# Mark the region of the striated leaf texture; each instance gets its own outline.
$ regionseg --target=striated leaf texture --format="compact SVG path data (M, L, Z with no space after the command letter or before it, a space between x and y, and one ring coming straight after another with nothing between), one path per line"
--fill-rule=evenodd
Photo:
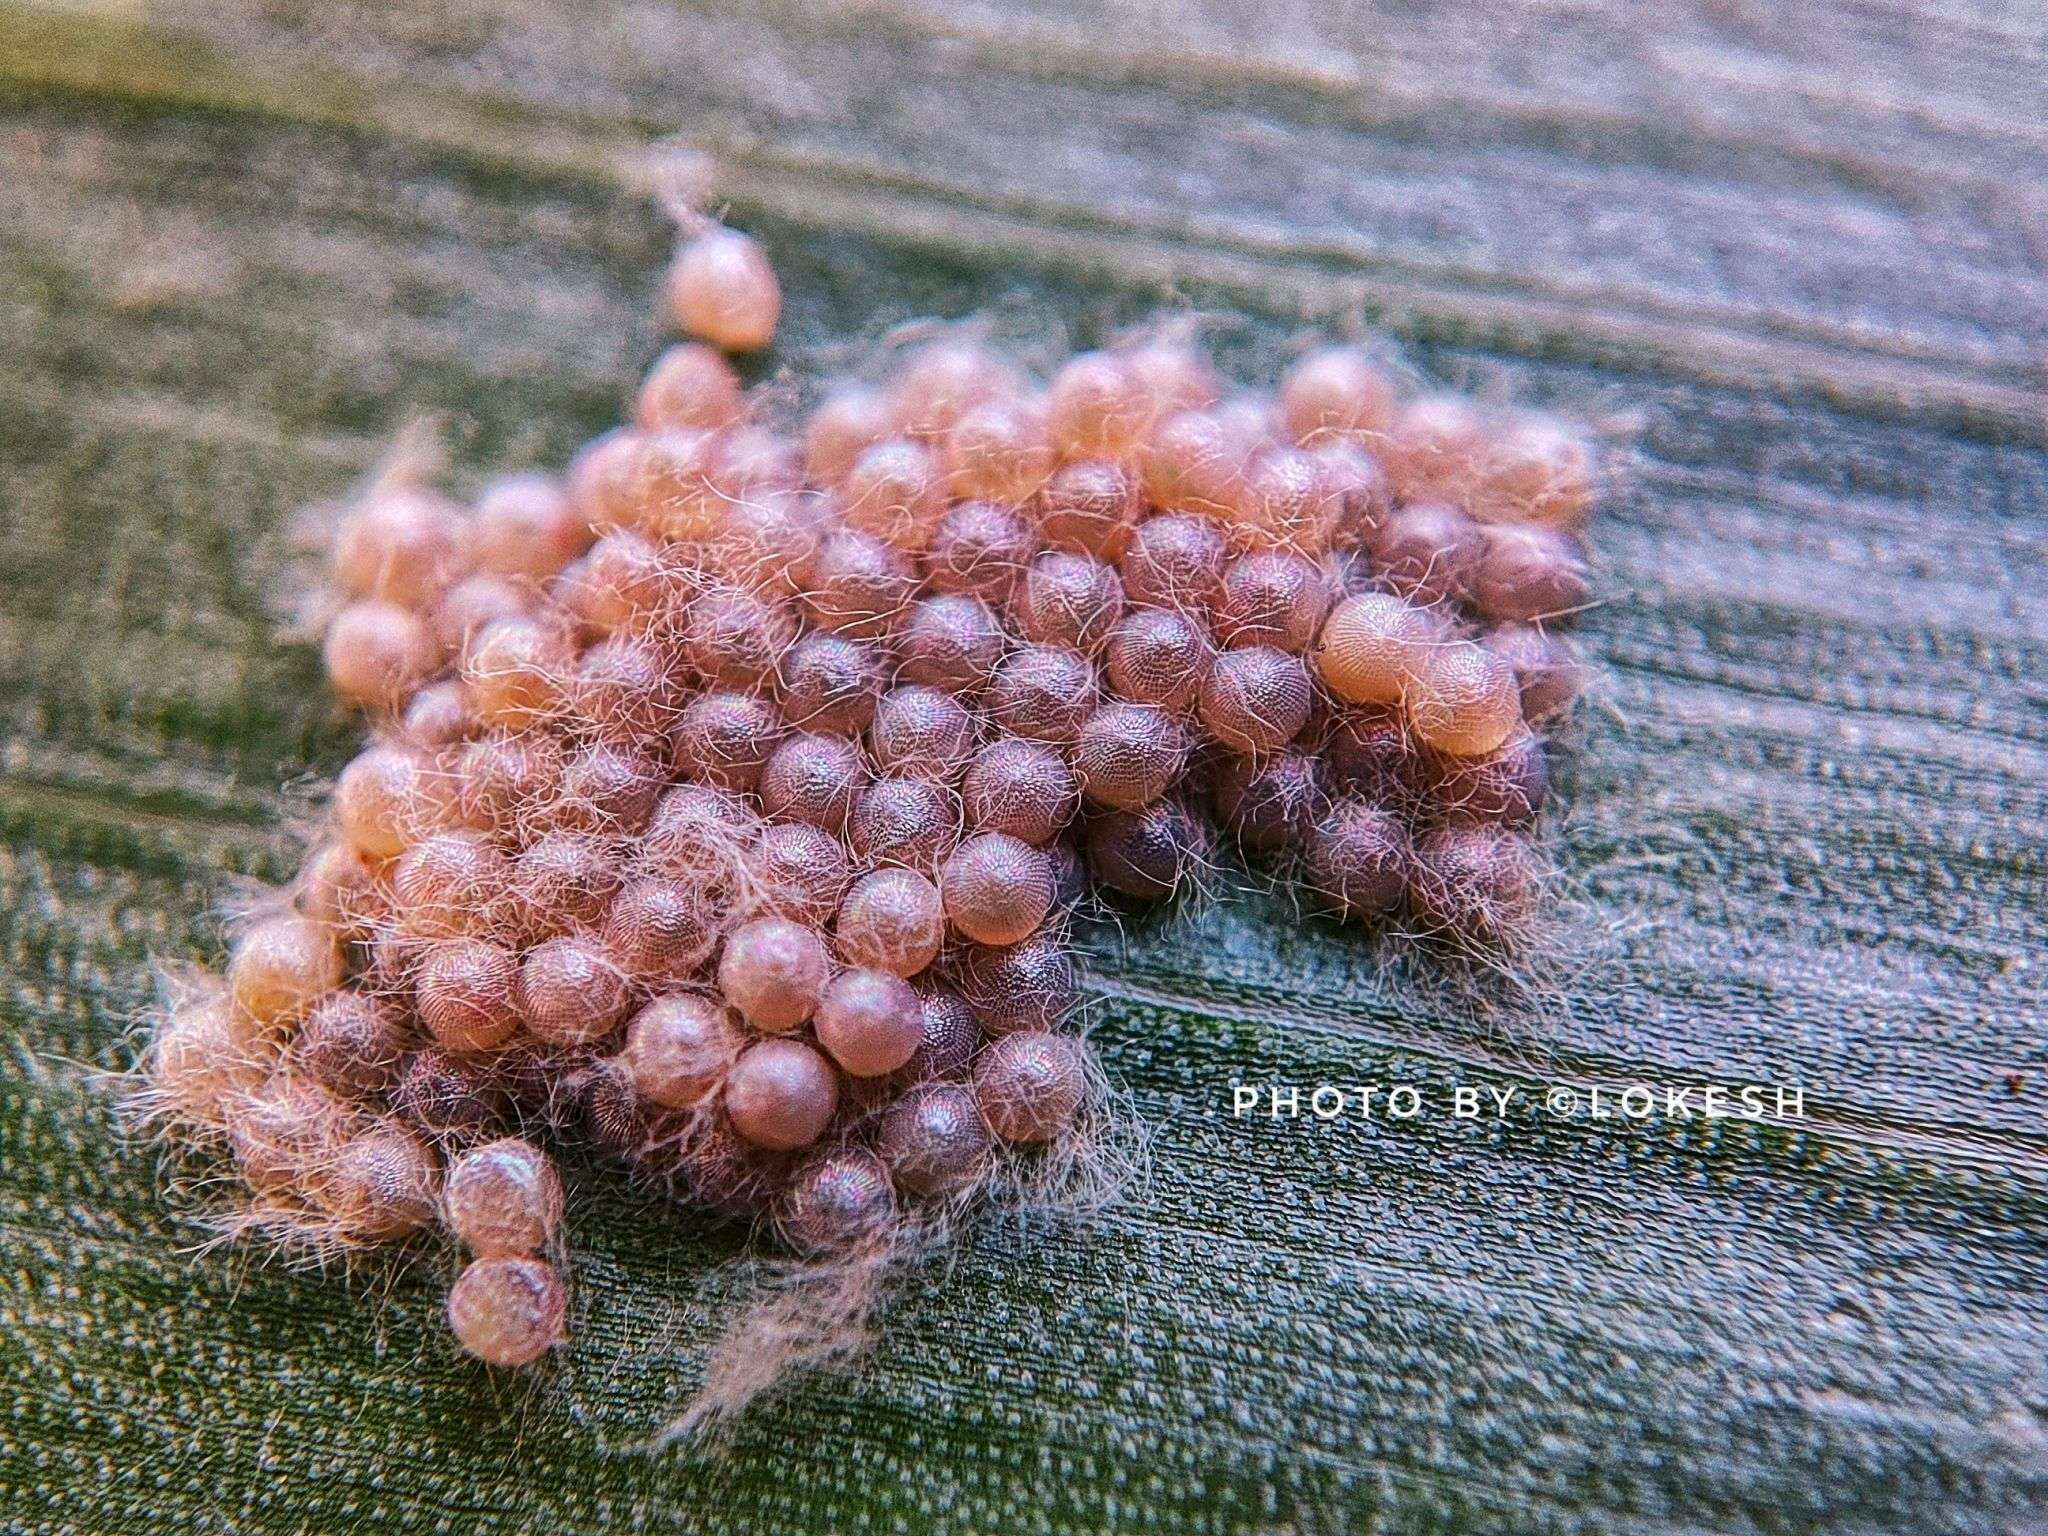
M356 5L169 0L146 9L0 5L0 1105L0 1528L10 1532L1094 1531L2038 1532L2048 1500L2048 944L2048 640L2043 28L2029 10L1847 4L1486 6L1027 4ZM808 389L901 319L981 313L1028 346L1087 345L1167 302L1218 314L1213 340L1234 371L1271 374L1306 320L1384 327L1436 378L1600 417L1633 447L1597 534L1610 601L1583 626L1604 681L1573 748L1560 850L1574 888L1555 983L1488 1017L1380 971L1370 949L1260 894L1090 938L1095 1038L1151 1136L1151 1177L1083 1231L993 1229L906 1290L861 1369L801 1385L708 1456L638 1451L699 1380L704 1346L747 1293L739 1238L578 1179L575 1344L537 1380L493 1380L455 1356L436 1319L445 1264L342 1282L187 1255L150 1150L124 1141L92 1074L126 1063L152 957L210 958L215 904L291 857L279 788L333 772L353 740L271 607L291 508L341 491L415 411L444 416L459 484L565 454L612 419L657 343L650 302L667 235L619 157L671 129L716 150L735 218L766 239L792 300L776 369ZM1545 1087L1631 1079L1801 1084L1803 1123L1743 1124L1235 1119L1235 1084Z

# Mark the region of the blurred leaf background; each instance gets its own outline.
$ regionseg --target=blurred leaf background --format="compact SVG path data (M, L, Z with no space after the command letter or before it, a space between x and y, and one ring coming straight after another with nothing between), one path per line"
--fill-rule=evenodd
M1921 3L1400 5L787 4L0 4L0 1081L0 1529L11 1531L2040 1531L2048 1488L2048 1099L2042 1008L2048 679L2044 33L2034 10ZM650 303L667 233L625 168L634 147L676 130L718 153L734 218L767 241L791 301L771 371L809 388L902 319L973 314L1038 347L1088 344L1164 306L1209 312L1227 365L1270 378L1311 324L1386 330L1437 379L1595 416L1629 443L1625 488L1595 525L1612 601L1584 625L1605 680L1575 749L1561 836L1586 961L1541 1008L1484 1022L1377 976L1369 950L1266 896L1091 938L1096 1040L1153 1135L1151 1180L1084 1233L993 1230L902 1296L874 1358L758 1413L719 1457L637 1453L697 1380L704 1345L745 1292L737 1238L582 1181L575 1343L538 1381L490 1380L440 1335L437 1267L343 1283L185 1256L148 1150L125 1144L89 1073L125 1063L152 956L211 956L210 909L240 877L288 869L284 787L333 772L353 739L267 603L289 510L345 487L413 411L446 417L458 484L565 455L612 420L657 343ZM1237 1082L1537 1085L1634 1078L1803 1084L1809 1119L1797 1126L1233 1120Z

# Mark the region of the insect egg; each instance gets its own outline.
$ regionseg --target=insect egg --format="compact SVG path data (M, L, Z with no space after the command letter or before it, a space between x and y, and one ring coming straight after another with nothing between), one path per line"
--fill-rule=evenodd
M1115 459L1135 450L1149 422L1152 407L1144 387L1118 355L1099 351L1076 354L1055 374L1047 395L1047 434L1055 450L1070 460L1094 455Z
M607 1037L623 1019L629 998L627 981L604 948L592 938L573 934L547 940L527 951L520 964L515 993L520 1015L529 1033L542 1042L560 1046L587 1044Z
M1460 509L1443 502L1424 502L1405 506L1391 515L1373 536L1370 549L1379 585L1413 603L1424 605L1465 597L1485 546L1478 526Z
M1229 551L1221 528L1210 518L1181 514L1151 517L1140 524L1119 562L1124 586L1133 602L1183 609L1205 616L1222 597Z
M1081 1046L1068 1036L1033 1031L1007 1035L987 1049L975 1073L975 1094L985 1122L994 1135L1009 1143L1031 1144L1050 1140L1071 1123L1085 1093L1086 1079Z
M360 979L365 988L379 995L396 997L410 993L414 987L418 963L428 945L407 935L396 924L379 923L360 952Z
M794 487L794 468L787 470L791 483L768 477L778 472L764 464L752 470L763 477L759 483L748 485L717 483L713 487L724 509L723 523L694 552L704 579L714 579L773 601L794 597L810 583L820 543L830 530L827 507L821 498ZM715 477L735 473L729 458L713 471Z
M393 1111L420 1129L434 1136L463 1136L479 1133L496 1125L503 1105L499 1091L482 1066L434 1048L417 1051L407 1059L388 1098Z
M939 593L975 596L999 606L1006 603L1015 584L1040 546L1036 531L1016 513L989 501L965 501L944 515L924 556L924 567L931 587Z
M333 548L334 569L339 586L353 597L376 599L419 610L430 604L457 574L462 560L462 509L437 493L408 485L377 490L345 517L337 530Z
M1514 942L1526 923L1537 877L1533 852L1523 838L1496 825L1462 824L1443 827L1424 836L1415 849L1408 901L1429 933L1457 942L1497 945Z
M532 608L531 592L510 578L490 573L475 573L452 583L429 610L432 640L437 647L459 658L464 655L477 635L498 620L525 618Z
M945 510L944 481L929 449L918 443L890 437L863 450L849 467L841 488L843 518L850 529L873 536L897 550L915 554L927 547Z
M482 939L456 938L429 944L415 979L416 1008L421 1021L441 1046L451 1051L470 1052L486 1050L505 1041L519 1025L515 991L521 964L514 952Z
M1393 512L1393 490L1378 460L1351 442L1328 441L1310 450L1334 503L1330 542L1337 548L1354 550L1367 543Z
M1431 754L1426 758L1424 779L1431 813L1438 819L1457 822L1497 822L1514 826L1532 819L1542 805L1549 787L1548 761L1541 741L1528 729L1518 726L1500 746L1487 753L1465 756Z
M628 522L651 536L676 543L699 543L717 536L723 529L728 508L715 481L720 440L715 428L668 427L646 433L641 446L637 490Z
M1124 810L1135 810L1158 799L1180 774L1189 753L1188 735L1172 714L1150 706L1114 700L1100 706L1082 726L1074 751L1074 768L1084 797L1093 804Z
M1294 448L1274 448L1254 457L1247 471L1229 531L1239 546L1289 550L1317 557L1328 547L1341 507L1315 456Z
M895 1197L886 1168L873 1154L855 1147L841 1147L813 1158L797 1170L775 1211L776 1231L790 1247L803 1251L823 1252L852 1246L885 1230L895 1215Z
M333 932L323 925L293 914L266 918L241 934L234 947L227 966L227 989L237 1009L259 1030L279 1029L296 1023L316 1002L341 984L344 959Z
M1399 701L1440 640L1442 632L1429 616L1398 598L1379 594L1360 594L1338 604L1324 624L1315 658L1326 685L1341 699L1351 703L1389 704Z
M1338 793L1354 795L1390 808L1408 809L1418 790L1421 774L1420 752L1400 712L1390 706L1367 706L1340 711L1323 746L1322 761L1332 787Z
M647 1102L667 1108L688 1109L701 1103L720 1086L738 1053L741 1037L726 1009L710 998L688 993L656 997L629 1022L621 1058L635 1090Z
M765 763L758 784L763 810L776 820L804 822L835 834L843 830L858 794L868 779L861 748L847 736L800 732L783 739Z
M1434 394L1412 400L1395 411L1386 438L1378 445L1397 496L1402 502L1421 502L1435 497L1460 502L1470 487L1484 451L1485 423L1475 405L1453 394Z
M743 924L728 937L719 961L717 983L725 999L757 1029L778 1033L792 1030L812 1018L832 969L825 943L814 930L781 917L763 917Z
M1052 873L1044 854L1023 841L1000 833L984 833L966 840L946 862L939 882L947 917L956 931L974 942L993 945L1013 944L1026 938L1044 922L1054 900Z
M461 658L461 675L473 712L487 725L519 730L558 718L566 709L566 693L574 659L573 647L558 627L544 620L510 615L490 622L472 636Z
M1091 655L1102 647L1123 614L1124 588L1114 569L1086 556L1056 551L1039 556L1028 569L1013 606L1016 623L1027 639L1039 644L1063 647Z
M910 1081L960 1077L969 1066L980 1041L980 1026L972 1009L957 991L928 979L917 985L923 1019L921 1043L900 1074Z
M453 831L433 834L410 847L393 865L392 880L396 914L407 935L435 940L485 933L499 925L512 872L510 863L491 840L477 832Z
M899 430L920 441L934 441L946 437L965 412L976 405L1014 393L1017 381L1011 369L995 352L973 341L955 337L929 343L909 355L890 392L890 405Z
M263 1082L271 1067L266 1052L244 1039L246 1021L238 1019L224 995L209 995L179 1000L163 1018L149 1047L146 1063L152 1089L161 1096L163 1107L186 1124L218 1129L227 1122L232 1107Z
M1054 904L1056 910L1070 909L1080 904L1088 895L1088 876L1085 862L1074 837L1062 835L1043 846L1053 875L1055 895Z
M392 743L371 747L349 763L338 777L334 798L336 823L346 840L365 858L378 861L394 858L453 814L455 785L427 753L406 745Z
M1472 642L1457 641L1433 649L1417 674L1406 700L1407 715L1417 736L1428 746L1447 755L1476 756L1494 751L1522 724L1520 693L1512 666Z
M665 648L642 636L617 634L587 648L576 662L569 693L578 724L595 738L621 745L638 746L653 742L673 723L681 701L674 661Z
M575 1124L589 1144L602 1155L625 1159L646 1142L648 1117L619 1056L608 1056L595 1059L589 1070L573 1081L572 1098Z
M777 1038L757 1041L745 1048L725 1079L723 1102L734 1131L755 1146L776 1151L788 1151L814 1143L830 1122L839 1101L838 1073L817 1049L798 1040Z
M1325 435L1383 433L1392 414L1393 394L1389 380L1362 350L1346 347L1329 347L1306 355L1290 369L1279 390L1280 412L1294 441L1306 443Z
M412 1135L388 1124L345 1139L334 1151L322 1173L317 1190L320 1202L343 1231L359 1239L382 1242L396 1241L420 1230L433 1219L440 1180L440 1166L433 1152Z
M824 990L815 1018L816 1039L846 1073L858 1078L877 1077L897 1070L911 1060L923 1037L923 1014L919 998L905 980L884 970L852 969L840 973Z
M797 622L784 605L740 588L716 585L696 596L689 605L687 629L682 646L682 657L712 689L759 690L773 682L780 659L798 637Z
M1117 811L1094 819L1087 828L1086 863L1096 881L1127 896L1146 901L1165 901L1190 886L1208 854L1208 835L1199 820L1176 799L1167 798L1135 811Z
M728 362L711 348L691 341L667 347L648 373L635 400L634 421L644 435L660 431L700 431L721 429L733 424L743 415L744 405L739 380Z
M878 1135L877 1150L895 1183L911 1194L929 1197L951 1194L976 1184L985 1172L992 1142L973 1091L953 1083L928 1083L910 1090L886 1111Z
M339 1094L356 1097L382 1093L393 1084L400 1068L406 1044L405 1028L393 1006L360 991L344 990L330 993L311 1009L300 1028L294 1047L299 1064L314 1080Z
M1503 624L1486 635L1480 643L1509 664L1517 678L1525 718L1534 723L1549 719L1568 709L1583 687L1583 670L1569 642L1530 625Z
M885 683L885 667L880 651L862 641L831 633L811 633L793 645L783 660L780 688L784 719L794 728L853 736L867 727Z
M644 433L634 427L621 425L589 441L573 455L564 476L564 494L577 520L594 532L607 535L619 529L637 511L639 460Z
M318 1178L330 1164L335 1149L351 1132L352 1112L340 1100L309 1080L279 1073L230 1098L226 1106L226 1127L237 1170L248 1187L260 1194L286 1194L303 1197L314 1194Z
M1120 351L1117 356L1129 376L1134 380L1145 402L1148 427L1164 417L1182 410L1203 408L1213 403L1219 394L1219 379L1213 367L1179 335L1163 332Z
M456 804L457 819L471 827L510 835L519 832L560 796L562 770L561 751L550 738L533 733L498 733L467 743L459 753L449 787Z
M965 825L977 833L1004 833L1035 846L1047 842L1072 820L1079 803L1079 786L1062 756L1041 744L1015 738L1005 738L993 742L977 755L964 776L961 787Z
M1184 410L1166 418L1153 429L1141 451L1145 493L1150 503L1172 514L1195 514L1211 518L1229 518L1238 501L1254 447L1245 434L1214 411Z
M531 1258L501 1256L475 1259L462 1273L451 1290L446 1308L450 1327L463 1349L489 1366L510 1367L530 1364L563 1341L566 1316L566 1293L559 1277L549 1265Z
M816 627L860 638L875 639L892 629L908 604L916 586L915 570L907 556L875 536L844 530L825 539L812 566L811 584L801 599L806 612Z
M1246 462L1281 444L1285 436L1276 399L1257 391L1240 391L1210 407L1210 413L1237 447Z
M1486 449L1472 503L1475 515L1488 522L1527 521L1571 526L1582 519L1592 498L1595 465L1592 447L1582 435L1554 418L1529 412L1511 419Z
M564 606L586 633L600 636L622 631L645 631L673 596L673 582L666 558L655 544L636 532L617 528L598 539L587 555L564 573L559 591Z
M1124 700L1181 712L1193 704L1213 659L1214 648L1206 630L1192 614L1165 608L1138 608L1121 622L1111 639L1106 656L1106 672L1113 692Z
M1589 599L1591 588L1576 542L1569 534L1541 525L1496 525L1484 529L1483 549L1468 583L1473 606L1488 619L1502 621L1568 620Z
M621 882L622 848L613 840L597 834L559 831L541 835L516 857L509 887L510 903L519 932L536 940L602 924Z
M1214 660L1202 685L1199 701L1200 718L1212 736L1228 749L1246 754L1273 751L1293 740L1307 725L1315 695L1307 669L1299 658L1272 647L1256 646L1225 652Z
M780 312L780 287L764 250L747 235L713 226L682 243L666 280L669 314L677 328L730 353L763 349L772 342Z
M869 783L857 799L849 823L849 840L856 855L869 867L898 863L927 871L935 869L951 850L959 831L960 820L958 800L944 788L925 780L882 778Z
M299 873L295 895L297 908L308 918L332 928L342 939L359 939L386 910L389 894L360 852L345 841L326 842L309 857Z
M449 1165L442 1193L443 1217L452 1234L478 1258L525 1257L543 1253L553 1241L563 1218L565 1199L559 1176L550 1158L533 1144L520 1138L503 1138L466 1150Z
M407 704L400 725L400 735L411 744L429 749L453 745L472 735L478 724L469 712L466 700L459 684L450 679L422 687Z
M1008 734L1057 745L1072 744L1098 701L1094 668L1082 657L1055 647L1025 646L1013 651L998 667L985 697L985 705L993 722Z
M867 448L891 435L894 415L884 394L862 385L846 385L827 395L810 417L804 435L803 456L806 475L815 486L830 487L842 484L855 461Z
M685 784L672 787L662 796L641 842L639 863L645 870L689 882L706 891L729 887L741 861L741 852L759 833L763 821L745 800L733 792L705 785Z
M1398 818L1368 801L1349 798L1337 801L1317 823L1308 840L1308 861L1312 882L1318 893L1343 915L1363 920L1385 914L1399 905L1410 876L1411 856L1407 832Z
M962 593L921 598L909 606L894 638L899 681L942 689L957 696L979 693L1010 643L1000 622L980 598Z
M563 760L556 799L533 809L530 830L572 830L619 835L636 835L646 828L666 780L660 765L638 752L600 743L567 755Z
M966 709L951 695L934 688L911 685L895 688L881 698L868 731L869 753L877 773L886 776L924 779L948 783L959 775L976 748L976 723Z
M811 825L799 822L766 827L755 842L747 868L754 906L762 911L821 928L840 906L853 874L839 838Z
M675 1174L679 1188L692 1203L726 1218L751 1219L765 1213L786 1185L785 1158L747 1141L733 1129L728 1119L708 1122L701 1133L684 1148Z
M1048 438L1043 402L1022 395L997 394L967 406L954 422L945 439L942 463L951 495L962 500L980 499L1010 505L1020 504L1037 492L1051 475L1055 460Z
M731 505L736 515L747 506L773 504L779 494L799 492L803 484L803 471L798 446L781 432L767 426L743 424L720 435L712 479L721 496Z
M414 612L390 603L372 600L352 603L335 616L323 641L323 663L330 684L342 698L369 710L396 710L406 703L440 664L439 646L425 621Z
M757 786L765 764L783 734L780 715L773 703L752 693L720 691L702 694L683 709L671 740L672 759L678 772L698 782L730 790L749 791Z
M544 474L518 474L491 483L480 496L470 522L469 548L478 570L538 582L557 573L590 545L590 527L576 512L560 484Z
M603 930L603 952L625 976L640 985L658 989L682 981L708 961L718 942L719 928L713 905L698 887L680 880L648 875L626 881L611 905Z
M1077 982L1073 960L1064 935L1043 929L1020 943L1004 946L969 945L952 968L958 992L979 1026L997 1036L1022 1030L1056 1029L1077 1004Z
M1211 794L1216 812L1241 847L1258 852L1275 852L1300 842L1322 809L1323 792L1316 758L1291 750L1260 758L1238 756L1227 759L1219 769Z
M488 1059L489 1081L501 1096L508 1116L520 1123L552 1129L568 1124L568 1107L575 1097L574 1078L589 1059L580 1051L566 1051L543 1044L523 1034L508 1042Z
M1039 534L1048 547L1088 555L1104 561L1115 561L1124 551L1144 504L1135 478L1122 464L1106 459L1081 459L1068 462L1052 475L1040 497Z
M916 976L935 960L945 936L945 913L939 892L929 879L912 869L893 867L874 871L855 882L839 908L835 925L835 942L841 958L850 965L881 970L902 977Z
M1314 644L1334 599L1332 585L1325 568L1297 554L1276 551L1254 551L1233 562L1224 577L1221 601L1214 615L1215 636L1226 647L1270 645L1291 653L1303 653Z

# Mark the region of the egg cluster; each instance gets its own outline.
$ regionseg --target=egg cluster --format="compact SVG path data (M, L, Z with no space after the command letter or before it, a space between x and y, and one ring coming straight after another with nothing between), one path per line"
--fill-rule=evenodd
M1157 901L1189 885L1208 861L1211 826L1288 864L1333 911L1463 946L1512 946L1538 869L1527 833L1547 788L1540 725L1570 704L1580 674L1557 629L1588 599L1579 535L1595 476L1586 441L1553 419L1407 389L1367 351L1337 346L1305 354L1270 393L1232 389L1173 327L1066 360L1043 384L980 341L949 335L902 354L885 382L839 384L787 431L722 355L768 345L780 302L775 276L751 239L705 223L683 241L664 298L681 340L655 361L624 425L584 447L562 475L501 479L468 508L401 474L368 488L334 527L323 660L333 687L372 722L369 743L334 785L329 826L288 895L236 933L223 979L187 986L162 1016L148 1061L162 1113L230 1159L247 1226L331 1247L403 1240L438 1224L470 1254L447 1307L461 1344L493 1365L533 1361L563 1337L562 1192L548 1149L588 1146L689 1203L768 1222L791 1248L825 1256L879 1242L919 1209L960 1209L1085 1118L1093 1064L1070 1024L1077 990L1066 925L1092 887Z

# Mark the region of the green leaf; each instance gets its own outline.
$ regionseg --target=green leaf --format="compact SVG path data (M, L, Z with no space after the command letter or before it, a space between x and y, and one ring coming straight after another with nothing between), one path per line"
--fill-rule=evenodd
M1788 16L1766 44L1816 78L1794 91L1724 38L1630 46L1595 92L1573 70L1649 16L1560 18L1551 53L1435 16L1297 18L1301 36L1164 13L1150 36L1044 13L592 11L561 5L453 12L166 8L151 29L93 14L0 10L0 338L0 1012L14 1047L0 1057L0 1526L10 1531L1185 1530L1981 1531L2032 1528L2048 1496L2042 1010L2047 631L2038 590L2048 480L2036 394L2042 280L1991 190L2020 183L2039 149L2013 75L1957 23L1917 54L1822 4L1823 58ZM1573 746L1559 850L1574 887L1556 985L1487 1016L1381 970L1370 948L1259 894L1090 938L1094 1038L1151 1138L1150 1179L1089 1227L993 1226L902 1291L877 1350L853 1372L804 1381L712 1454L644 1454L750 1288L737 1236L579 1180L574 1345L536 1378L494 1378L458 1357L437 1322L445 1264L324 1279L187 1254L149 1149L125 1140L90 1074L126 1063L153 956L211 957L210 909L240 876L287 869L281 786L335 770L354 737L274 618L278 530L294 505L341 490L415 410L448 418L460 481L566 454L612 418L656 343L650 301L667 236L606 155L676 125L724 150L737 217L766 239L792 300L776 370L809 387L899 320L980 312L1029 345L1085 344L1171 300L1211 311L1230 368L1270 375L1304 314L1387 324L1436 375L1640 423L1623 490L1595 527L1613 600L1584 626L1605 682ZM1456 1119L1450 1092L1636 1081L1803 1086L1797 1123ZM1235 1088L1413 1084L1430 1107L1408 1121L1235 1116Z

